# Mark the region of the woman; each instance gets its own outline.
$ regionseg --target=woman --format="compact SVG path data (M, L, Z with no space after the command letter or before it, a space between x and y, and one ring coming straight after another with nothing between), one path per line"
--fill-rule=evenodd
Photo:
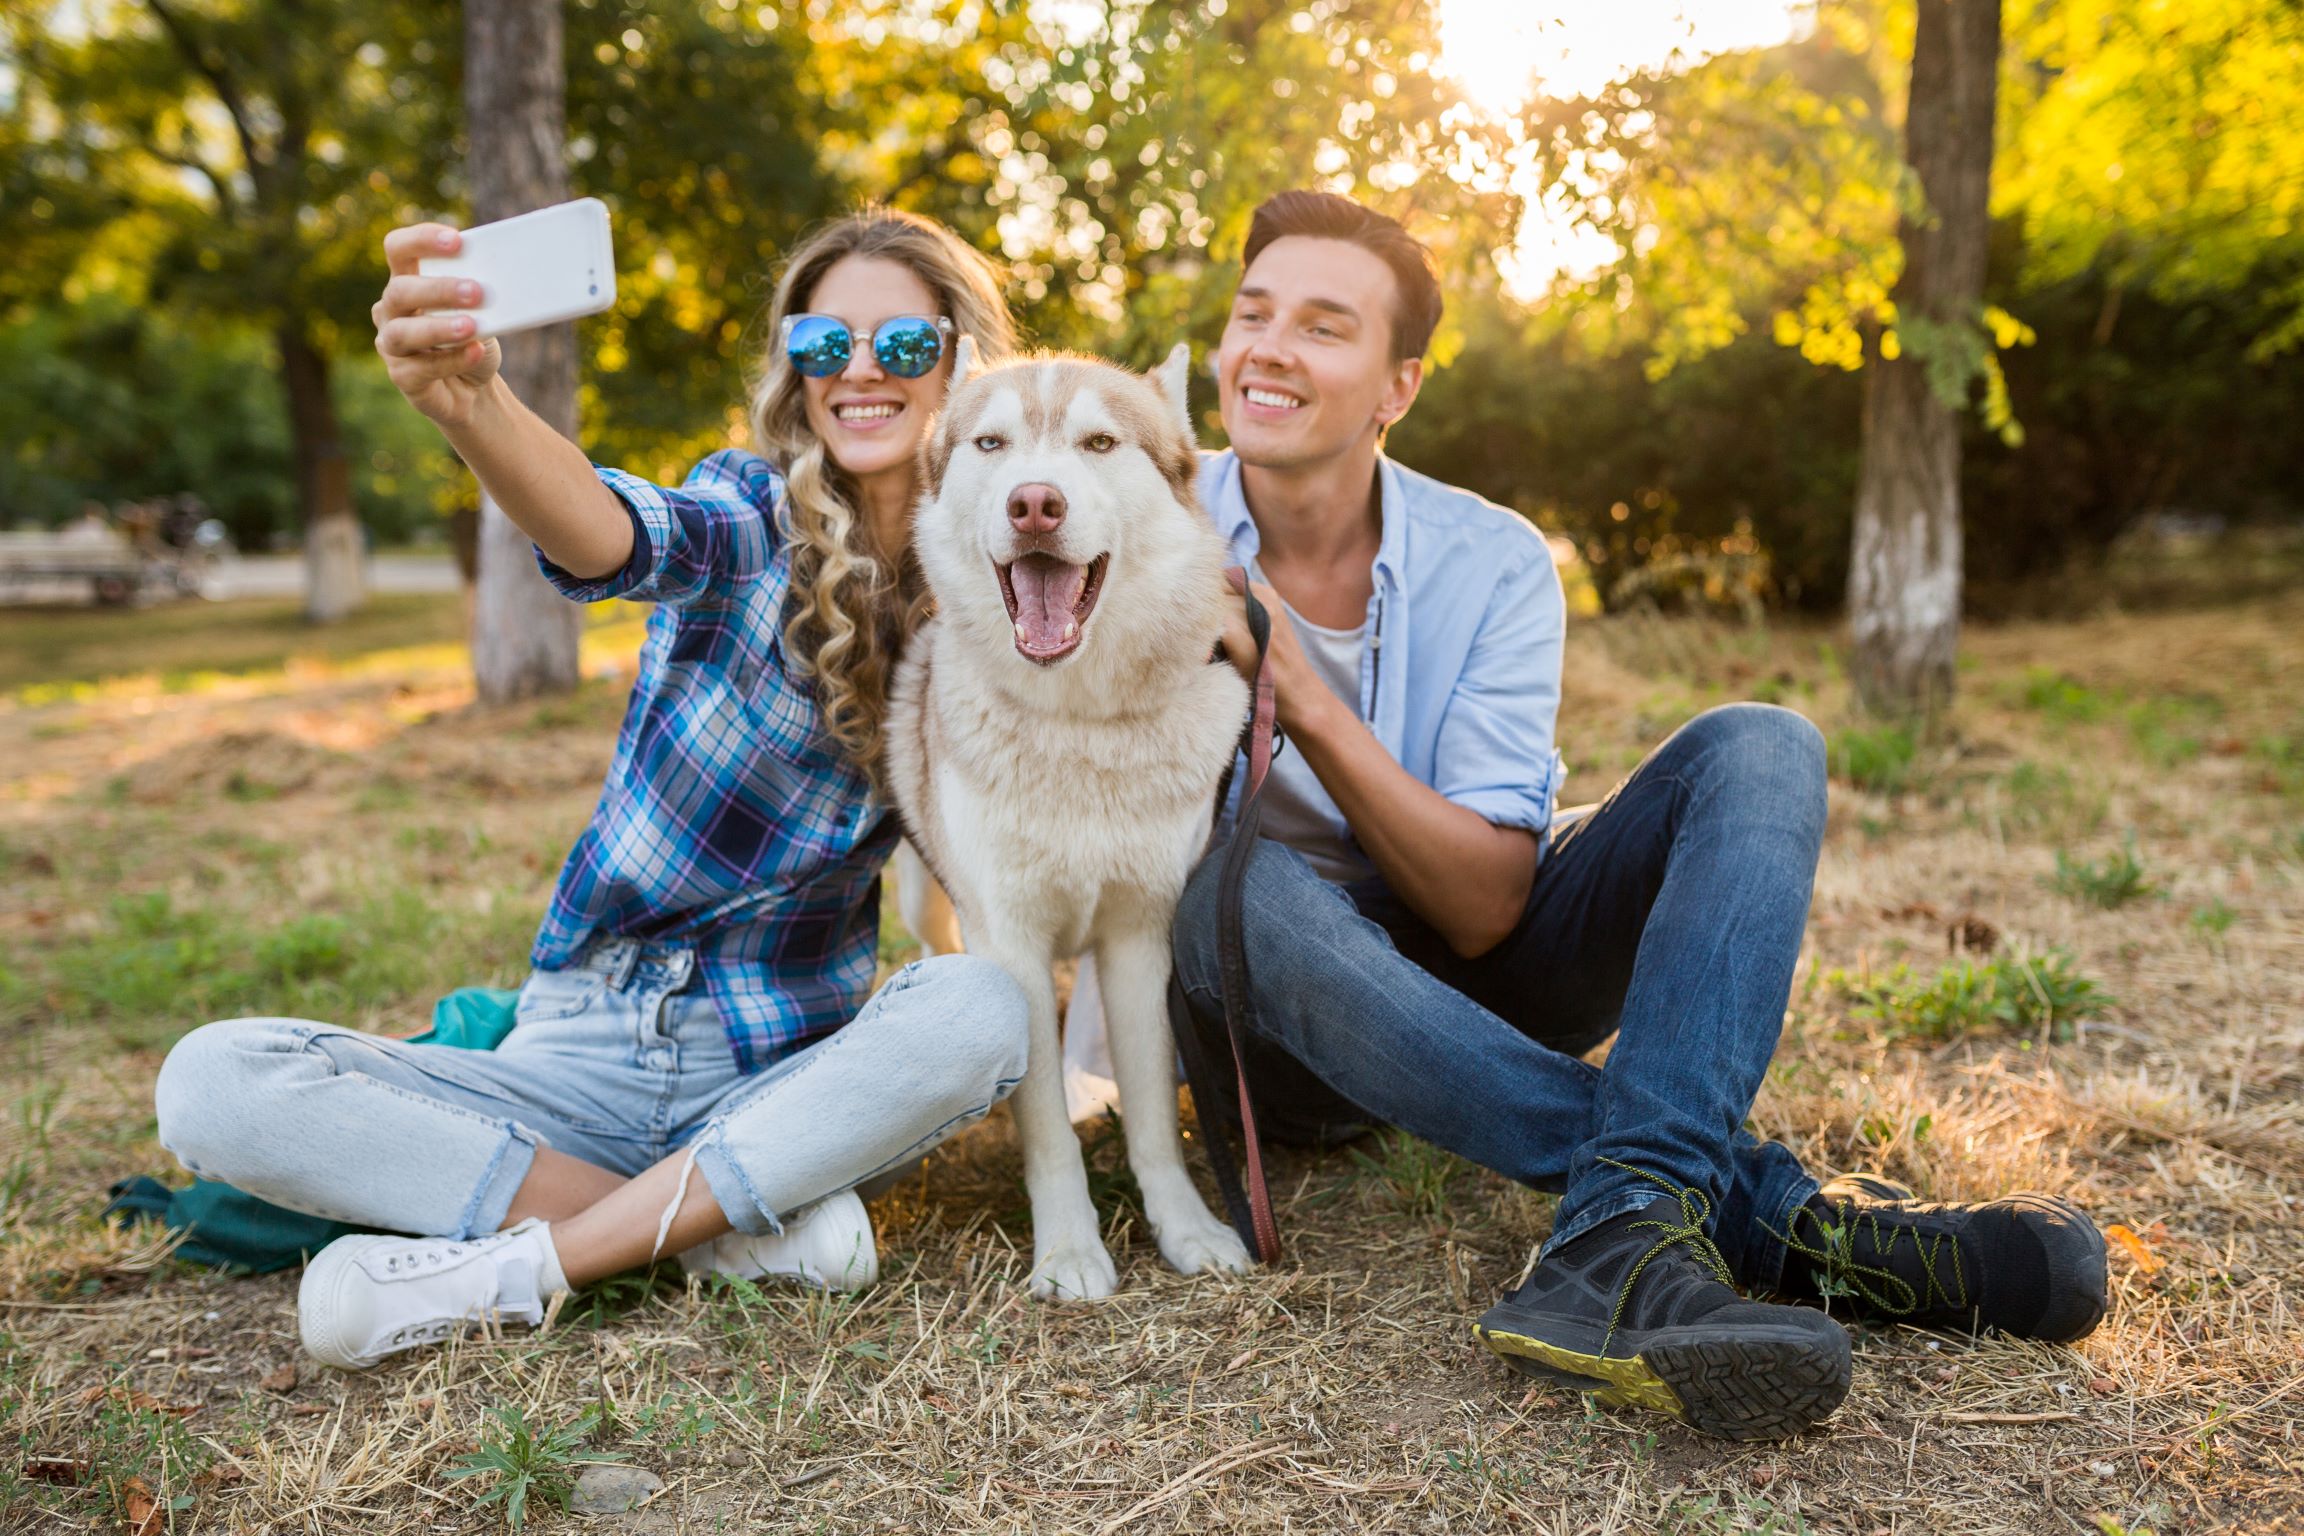
M755 453L714 454L674 491L599 467L515 399L499 377L497 343L474 341L470 282L418 275L419 258L458 250L458 232L430 223L394 231L384 243L391 276L373 313L390 375L536 545L547 577L578 601L628 596L657 604L600 805L561 872L511 1033L494 1053L412 1045L298 1019L236 1019L195 1030L169 1054L156 1088L160 1140L189 1167L300 1211L426 1236L342 1238L311 1262L298 1297L303 1342L318 1359L356 1369L489 1316L536 1323L549 1296L674 1251L693 1267L854 1288L876 1276L871 1230L855 1187L978 1118L1024 1074L1025 1003L990 963L954 955L908 967L865 1002L876 964L877 874L899 833L875 787L886 686L921 590L906 561L916 448L944 391L959 334L993 355L1012 347L1012 330L989 264L941 224L871 209L826 227L795 252L772 300L772 346L749 403Z

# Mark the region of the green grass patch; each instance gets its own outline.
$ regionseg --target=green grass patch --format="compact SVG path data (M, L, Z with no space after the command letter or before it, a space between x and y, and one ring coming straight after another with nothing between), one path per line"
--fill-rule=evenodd
M416 892L401 888L360 901L339 912L306 912L271 924L157 891L113 897L97 930L63 939L0 974L0 1012L17 1019L106 1027L118 1044L132 1048L160 1048L200 1023L220 1018L271 1015L347 1021L382 1004L425 1001L458 985L503 978L525 954L537 914L527 904L506 902L485 917L435 908Z
M2304 726L2289 732L2262 737L2251 747L2250 756L2262 771L2265 787L2293 798L2304 798Z
M2078 860L2061 848L2056 851L2056 871L2047 881L2051 888L2070 899L2108 911L2157 894L2160 887L2151 880L2131 841L2117 853L2098 860Z
M1833 733L1828 741L1828 757L1832 773L1858 787L1876 793L1893 793L1909 786L1918 750L1917 738L1909 727L1892 725L1869 728L1845 727Z
M2088 686L2066 673L2036 667L2027 670L2012 688L2012 701L2016 706L2059 724L2090 724L2109 717L2117 706L2114 698Z
M1374 1182L1404 1215L1433 1222L1445 1220L1451 1186L1467 1165L1456 1156L1404 1132L1387 1128L1369 1140L1372 1152L1355 1145L1350 1154L1363 1175Z
M304 621L300 599L247 599L216 603L182 603L143 609L39 608L0 610L0 696L23 695L23 702L50 702L113 678L157 675L164 692L196 691L204 677L280 670L296 659L343 663L378 651L463 641L461 598L454 594L378 594L339 624L317 627Z
M2082 784L2068 767L2021 761L2002 780L2008 802L2008 820L2019 828L2066 836L2086 835L2098 829L2109 816L2109 797L2102 788Z
M2207 731L2223 718L2223 704L2213 696L2198 694L2164 694L2140 699L2126 706L2122 714L2131 744L2148 761L2158 768L2173 769L2195 760L2205 750Z
M481 1478L478 1506L500 1504L510 1531L522 1531L531 1501L547 1502L566 1510L577 1470L585 1464L622 1460L617 1454L587 1449L586 1442L599 1422L598 1409L589 1407L570 1421L549 1427L531 1422L519 1404L502 1404L492 1409L493 1425L484 1432L477 1448L446 1473L451 1479Z
M2207 903L2195 908L2188 917L2188 924L2195 934L2212 942L2221 940L2233 925L2237 916L2234 910L2220 899L2213 899Z
M1846 997L1852 1017L1882 1026L1892 1037L1943 1040L1987 1032L2047 1033L2053 1039L2069 1039L2077 1022L2105 1014L2117 1001L2077 970L2071 956L2060 948L2032 954L2013 952L1982 961L1963 959L1944 966L1931 976L1902 963L1877 976L1832 972L1826 979Z

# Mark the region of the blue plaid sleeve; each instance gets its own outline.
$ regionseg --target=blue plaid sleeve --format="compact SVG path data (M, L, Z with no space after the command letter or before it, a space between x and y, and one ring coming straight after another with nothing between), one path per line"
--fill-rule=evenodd
M776 504L782 492L781 478L765 459L733 449L702 460L678 489L667 489L617 469L596 465L598 476L619 498L633 520L634 548L624 568L600 579L580 579L537 552L540 569L562 594L580 603L619 598L681 606L712 594L722 595L764 573L776 546Z

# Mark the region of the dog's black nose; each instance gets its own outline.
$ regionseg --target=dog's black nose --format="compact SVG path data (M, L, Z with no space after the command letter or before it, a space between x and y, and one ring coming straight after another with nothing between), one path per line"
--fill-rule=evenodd
M1007 500L1007 513L1019 531L1029 533L1049 533L1058 529L1068 509L1065 497L1059 489L1046 483L1032 483L1016 487Z

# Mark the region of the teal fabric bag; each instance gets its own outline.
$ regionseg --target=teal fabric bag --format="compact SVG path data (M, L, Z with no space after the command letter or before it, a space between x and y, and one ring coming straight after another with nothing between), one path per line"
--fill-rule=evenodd
M175 1252L179 1258L241 1274L267 1273L298 1265L336 1238L367 1229L287 1210L217 1181L196 1178L189 1186L174 1189L153 1178L139 1176L114 1185L105 1214L128 1226L153 1219L186 1236ZM518 992L510 989L471 987L455 990L435 1004L432 1028L410 1042L493 1051L513 1029Z

